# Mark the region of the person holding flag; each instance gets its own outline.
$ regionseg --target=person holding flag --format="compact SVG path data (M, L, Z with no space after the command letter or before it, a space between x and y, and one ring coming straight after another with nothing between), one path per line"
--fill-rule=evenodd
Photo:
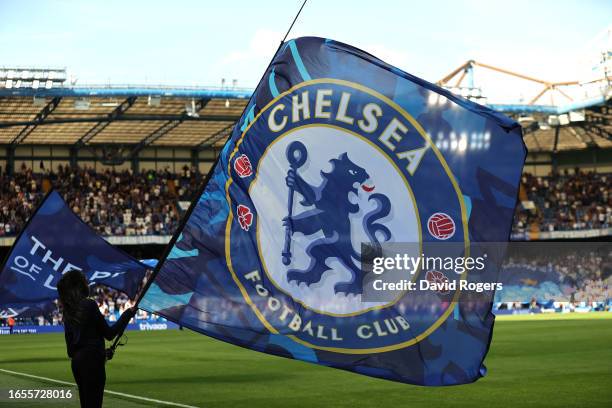
M123 332L129 322L136 314L137 308L128 308L114 325L109 326L104 317L100 312L95 301L89 298L89 287L86 277L79 270L70 270L63 275L59 281L57 286L65 331L65 337L68 355L71 359L71 367L79 392L80 404L82 408L93 408L102 407L103 396L106 378L105 369L105 361L112 359L113 352L105 349L105 339L111 341Z

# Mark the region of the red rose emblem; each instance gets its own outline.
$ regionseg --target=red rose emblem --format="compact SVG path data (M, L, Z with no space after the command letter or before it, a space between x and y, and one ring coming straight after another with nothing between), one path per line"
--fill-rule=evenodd
M442 284L448 284L449 282L448 278L442 273L437 271L428 271L426 274L426 278L429 282L434 284L438 286ZM449 291L445 289L438 289L437 292L442 294L446 294L450 292Z
M234 168L237 174L242 178L248 177L248 176L252 175L252 167L249 158L244 154L242 154L234 160Z
M253 215L251 211L247 206L241 204L237 206L237 210L238 220L240 225L243 230L248 231L253 221Z

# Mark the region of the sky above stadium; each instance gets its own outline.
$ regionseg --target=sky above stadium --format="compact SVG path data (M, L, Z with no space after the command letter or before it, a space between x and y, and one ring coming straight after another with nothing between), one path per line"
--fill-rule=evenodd
M142 1L0 0L0 66L66 67L80 84L148 84L220 86L223 77L230 85L235 78L239 87L255 87L302 0L255 1ZM396 66L433 82L439 79L467 60L473 59L551 81L560 81L587 78L598 46L591 41L612 22L612 3L608 0L516 0L410 1L310 0L289 37L308 35L332 38L359 47ZM490 80L482 73L480 85L477 71L476 84L485 87ZM509 82L505 88L520 92Z

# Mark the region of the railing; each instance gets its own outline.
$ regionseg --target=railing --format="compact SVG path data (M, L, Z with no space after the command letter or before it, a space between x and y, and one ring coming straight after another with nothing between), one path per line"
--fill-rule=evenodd
M513 232L511 235L511 240L516 241L550 240L559 239L579 239L594 238L612 236L612 228L602 228L600 229L570 230L555 231Z
M9 96L16 97L110 97L149 96L199 98L238 98L243 99L250 98L253 92L252 88L233 87L185 86L154 85L148 84L141 85L129 84L80 84L71 86L60 86L47 88L43 87L36 88L28 87L12 87L10 88L0 87L0 96L5 97Z
M170 242L171 235L140 235L136 236L103 236L111 245L142 245L153 244L164 245ZM0 237L0 247L11 247L15 241L16 237L11 236L9 237Z
M248 92L253 93L254 88L245 87L223 86L184 85L176 85L176 86L164 84L114 84L96 84L82 83L69 86L64 86L63 89L85 89L89 88L108 89L148 89L153 90L157 89L168 90L178 90L225 91Z

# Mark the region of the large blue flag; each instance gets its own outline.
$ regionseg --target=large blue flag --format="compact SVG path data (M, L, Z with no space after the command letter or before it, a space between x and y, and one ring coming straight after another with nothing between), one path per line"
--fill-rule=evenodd
M2 316L16 315L25 316L51 312L55 307L54 301L58 298L56 285L61 275L71 269L83 270L91 285L102 284L126 293L131 297L135 297L146 273L152 267L140 262L107 242L73 213L58 193L51 191L32 216L15 242L7 257L0 273L0 312Z
M196 331L250 349L403 382L426 385L448 385L472 382L484 374L483 361L490 343L494 317L491 313L492 291L464 301L462 290L441 291L435 296L423 295L428 304L416 304L410 291L402 291L391 299L365 299L365 271L360 258L371 243L377 251L386 243L413 243L424 256L429 244L445 242L461 248L461 256L475 250L470 242L508 241L525 151L520 126L510 119L391 66L358 49L329 39L301 38L283 43L222 151L210 179L188 213L140 306ZM428 281L446 282L450 279L440 271L422 270Z

